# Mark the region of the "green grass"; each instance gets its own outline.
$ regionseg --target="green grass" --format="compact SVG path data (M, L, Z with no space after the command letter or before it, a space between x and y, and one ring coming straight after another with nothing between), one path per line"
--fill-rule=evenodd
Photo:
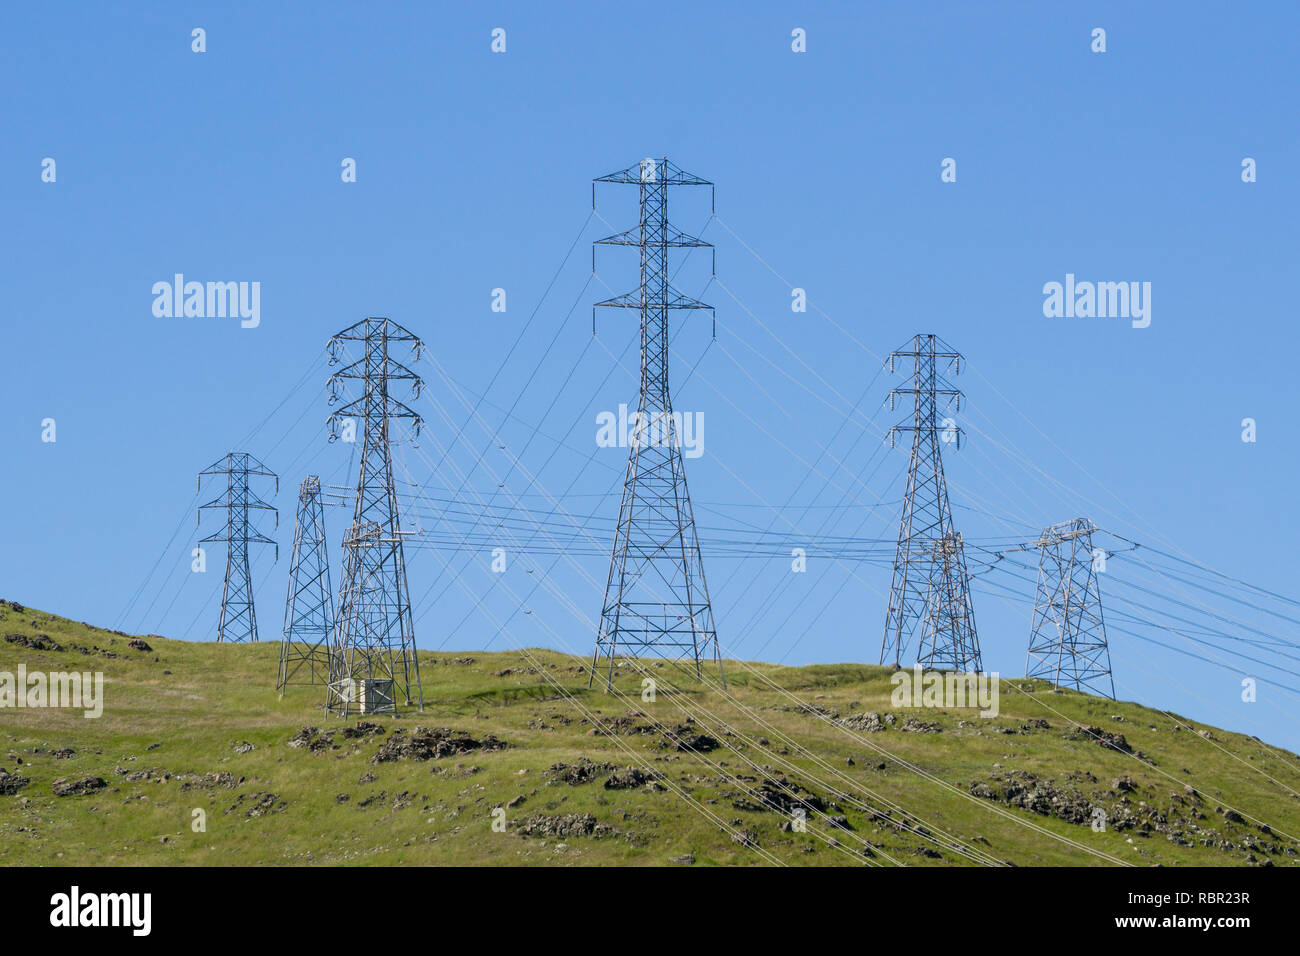
M104 716L86 720L78 709L0 709L0 768L31 781L13 795L0 795L0 863L7 865L443 864L660 865L690 855L697 865L905 863L911 865L972 865L972 859L874 813L887 801L984 855L1019 865L1187 865L1296 864L1300 857L1300 759L1248 737L1169 717L1134 704L1050 691L1042 682L1003 681L1000 716L983 720L972 710L897 710L895 725L881 733L847 732L837 720L867 711L891 712L889 671L850 663L796 668L727 661L728 693L662 664L643 664L660 683L656 702L640 703L641 673L625 672L617 686L636 702L638 733L594 734L587 713L617 719L635 708L626 700L587 689L586 661L550 651L420 655L426 710L373 719L388 731L315 754L287 743L305 725L328 731L357 723L324 716L322 688L295 687L281 700L273 689L278 646L180 642L149 635L150 652L129 649L127 637L37 611L0 604L0 635L47 635L66 650L43 652L0 640L0 672L98 670L106 676ZM438 759L370 763L389 736L418 726L497 736L510 746ZM1125 815L1153 823L1097 830L1068 820L1039 800L1040 813L1000 799L1015 772L1033 775L1028 789L1104 808L1112 822ZM791 816L746 792L780 777L848 821L847 833L811 811L806 832L790 831ZM551 782L547 768L585 759L619 768L634 766L663 775L658 787L606 790L607 771L580 785ZM611 833L556 838L521 834L521 822L565 814L590 814ZM677 751L658 730L683 724L688 715L722 746L706 755ZM1155 768L1079 734L1075 721L1124 736ZM54 796L55 780L101 777L108 787L82 796ZM908 733L899 729L908 716L942 725L939 733ZM235 786L198 787L204 774L233 774ZM493 831L493 809L505 807L505 832ZM206 812L206 832L191 829L196 808ZM267 793L270 813L246 812ZM1221 812L1231 807L1245 816L1239 823ZM984 782L994 798L969 793ZM747 830L752 846L732 838Z

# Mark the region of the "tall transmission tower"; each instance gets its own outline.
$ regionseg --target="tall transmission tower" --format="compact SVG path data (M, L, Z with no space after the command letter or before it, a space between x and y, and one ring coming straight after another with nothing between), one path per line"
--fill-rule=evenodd
M940 372L941 365L959 375L962 357L934 334L917 334L906 348L891 353L889 364L891 374L900 360L911 364L911 387L891 389L889 403L892 410L899 396L911 396L915 408L911 423L890 428L891 446L899 432L912 432L911 456L880 661L899 668L905 648L918 624L922 625L916 661L924 667L980 672L982 664L969 589L962 537L954 528L941 455L942 444L954 443L959 449L962 431L952 419L940 419L940 411L954 404L959 412L961 392L951 386Z
M282 693L289 684L326 684L329 673L329 654L334 614L324 514L319 477L313 475L304 479L300 487L276 687Z
M1087 518L1076 519L1045 528L1039 540L1030 545L1040 551L1038 581L1026 666L1026 677L1047 679L1059 687L1070 687L1114 699L1115 693L1102 607L1097 564L1091 538L1096 526Z
M250 478L266 476L275 480L275 489L278 494L278 477L252 455L242 452L232 452L199 473L198 486L201 490L203 477L225 475L226 489L215 499L198 507L196 523L200 522L203 510L217 508L226 509L226 523L219 531L202 539L199 543L224 542L227 547L227 560L222 604L217 634L217 641L256 642L258 638L248 549L250 544L274 544L278 562L278 544L250 525L250 510L268 510L275 514L278 528L278 510L251 491Z
M640 214L638 226L597 241L596 245L637 246L640 254L640 284L634 291L596 303L597 307L633 309L640 311L640 390L619 517L589 682L590 687L602 654L608 659L607 690L611 687L617 653L638 657L647 652L693 660L697 676L701 675L701 661L711 656L725 685L713 616L683 464L679 418L674 416L669 387L669 313L674 310L712 310L711 306L678 292L669 282L669 249L713 248L709 243L682 233L668 222L669 186L713 186L663 159L647 159L626 169L595 179L594 183L632 184L639 188Z
M331 655L326 711L346 717L352 712L379 713L395 711L398 700L424 708L391 455L390 430L393 420L408 419L416 436L423 419L390 393L395 383L408 383L413 398L419 395L424 381L394 357L394 352L410 353L417 362L423 350L421 339L390 319L370 316L337 334L328 343L331 366L348 357L348 343L359 343L363 355L333 374L329 380L330 404L340 401L347 380L362 382L363 395L336 409L329 419L331 441L337 440L343 419L359 419L362 425L362 446L353 520L344 540L344 568L338 620Z

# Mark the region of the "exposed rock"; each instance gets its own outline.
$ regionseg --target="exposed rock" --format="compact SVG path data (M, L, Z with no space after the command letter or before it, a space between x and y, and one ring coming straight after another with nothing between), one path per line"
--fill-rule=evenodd
M633 789L638 789L661 778L662 774L653 771L647 772L635 767L630 767L614 771L604 783L604 788L608 790Z
M1105 748L1128 754L1134 753L1133 749L1122 734L1110 733L1096 726L1081 727L1078 733L1067 735L1067 739L1087 739Z
M210 790L218 788L235 789L242 781L229 772L222 771L220 772L212 772L185 780L181 786L181 791L199 790Z
M567 838L582 836L597 838L613 835L615 831L612 827L597 822L593 814L581 813L554 815L536 814L513 825L522 835L531 836Z
M361 721L356 724L342 727L335 730L324 731L314 726L302 727L289 741L287 746L317 752L340 748L335 742L336 735L345 740L355 740L382 735L387 732L384 726L370 721Z
M107 781L98 777L89 776L75 779L61 778L57 779L51 784L54 795L60 797L82 795L93 793L103 789L107 786Z
M877 712L865 712L860 714L853 714L839 721L842 725L854 730L869 732L883 732L888 728Z
M271 813L283 811L287 804L277 794L268 792L258 792L251 794L242 794L238 796L235 803L224 812L228 814L242 811L246 818L257 818Z
M153 649L147 642L140 638L134 638L128 642L128 647L143 652L151 652Z
M995 800L1045 816L1054 816L1067 822L1077 824L1088 824L1092 821L1093 805L1078 789L1070 787L1059 787L1028 772L1016 770L988 783L977 782L970 785L970 792L976 796Z
M838 712L818 705L810 704L799 704L793 710L816 717L834 720L838 720L840 716Z
M936 722L931 722L923 721L913 716L908 716L903 722L899 729L904 732L930 734L943 732L942 725Z
M646 714L633 710L623 715L610 718L598 718L593 722L597 725L589 732L594 734L603 732L612 735L643 735L657 732L657 728L649 723L645 722Z
M337 732L342 738L350 740L382 735L387 732L385 727L377 723L368 721L361 721L354 725L345 727Z
M429 760L462 754L478 750L493 751L506 748L508 744L492 735L485 735L481 740L471 737L467 732L445 728L428 729L417 726L413 731L395 731L384 743L371 759L372 764L402 759Z
M714 738L696 731L692 721L689 717L686 722L664 731L664 739L666 743L678 752L703 753L708 753L722 746L720 742Z
M15 633L5 633L2 638L7 642L27 649L60 652L66 650L63 646L54 641L47 634L40 634L33 636Z
M751 829L741 829L731 833L731 841L746 847L758 846L758 841L756 832Z
M14 795L20 790L31 782L29 778L8 772L0 768L0 796Z
M337 747L333 742L333 732L324 732L314 725L302 728L294 734L288 742L289 747L308 750L312 752L318 752Z
M824 811L829 807L825 800L784 776L766 779L746 791L746 797L733 801L733 806L738 809L752 811L772 811L788 816L801 809L807 816Z
M575 786L591 782L596 777L614 770L614 765L606 763L598 764L583 756L574 766L560 762L553 765L544 772L552 784L567 784L571 786Z

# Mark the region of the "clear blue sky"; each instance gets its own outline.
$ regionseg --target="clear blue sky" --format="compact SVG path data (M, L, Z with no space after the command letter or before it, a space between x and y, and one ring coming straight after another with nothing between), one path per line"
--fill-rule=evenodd
M610 186L589 221L591 178L659 154L717 183L717 220L703 191L674 196L673 219L717 244L717 285L701 257L685 263L678 284L718 306L719 341L699 315L677 324L676 407L705 415L706 455L686 465L701 524L893 539L906 450L882 451L878 430L905 415L880 408L891 383L877 360L917 331L935 331L967 354L967 447L947 461L958 523L970 540L1007 543L1074 516L1284 595L1296 596L1296 230L1300 17L1292 4L764 4L576 5L23 4L5 12L0 254L6 295L1 593L10 599L96 623L203 640L214 634L223 558L215 548L207 575L189 574L195 473L232 449L252 452L281 474L280 564L259 556L257 594L263 640L279 635L297 484L309 472L346 482L347 448L324 443L326 339L366 314L388 315L417 332L537 481L503 478L514 493L557 493L595 534L614 523L625 450L595 448L595 414L635 400L636 381L615 363L636 337L630 315L607 312L592 342L590 302L633 287L634 252L602 249L593 281L589 242L635 222L631 193ZM1137 552L1113 558L1102 586L1118 622L1152 615L1128 600L1186 615L1181 635L1134 624L1111 634L1118 693L1297 748L1298 608L1256 595L1243 605L1158 574ZM792 582L787 558L743 561L704 554L725 654L792 662L878 659L889 563L817 561ZM261 282L261 326L242 330L237 320L155 318L151 285L180 272L192 279ZM988 668L1021 674L1028 627L1027 584L996 568L976 580L975 610ZM1152 322L1044 318L1042 285L1065 278L1152 283ZM456 585L419 608L421 647L511 648ZM589 650L593 635L543 589L510 622L514 640ZM426 402L427 437L406 455L412 473L433 489L461 484L453 467L431 468L454 432ZM451 455L464 469L488 451L469 484L490 497L512 462L473 425ZM606 558L582 555L544 572L593 618L601 600L574 563L604 585ZM415 597L442 593L448 574L430 549L410 552ZM486 554L443 553L476 596L494 585ZM507 575L520 600L495 587L484 604L504 619L532 590L523 559ZM430 391L459 426L469 414L427 363ZM1240 701L1242 675L1263 678L1255 704ZM346 512L330 510L335 567ZM790 285L807 289L809 311L792 313ZM342 158L357 159L357 183L340 182ZM1258 161L1258 183L1241 182L1242 158ZM957 183L939 181L944 157L957 160ZM1090 51L1092 28L1107 30L1107 52ZM807 53L791 52L793 28L807 30ZM57 420L57 442L41 442L42 419ZM206 30L206 53L191 52L192 28ZM1257 419L1258 441L1240 440L1245 417ZM494 27L506 30L506 53L490 52ZM43 158L57 161L57 182L41 182ZM490 311L496 287L507 289L507 312ZM843 412L866 392L854 425Z

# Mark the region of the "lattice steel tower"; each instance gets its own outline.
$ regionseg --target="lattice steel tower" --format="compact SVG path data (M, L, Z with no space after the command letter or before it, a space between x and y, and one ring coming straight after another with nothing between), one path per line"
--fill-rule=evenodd
M889 432L892 446L898 432L912 432L912 449L880 661L898 667L918 623L921 627L916 662L925 667L980 672L982 664L969 590L962 537L953 524L941 453L943 444L953 443L959 448L962 432L953 419L940 419L940 410L954 404L959 412L961 393L950 385L939 371L941 363L958 375L962 356L933 334L917 334L907 348L893 352L888 360L891 373L900 359L912 362L912 386L890 390L889 404L892 410L898 396L911 396L915 405L911 424L893 426Z
M390 426L394 420L408 419L416 436L423 419L390 393L394 383L408 383L413 397L419 397L423 379L392 356L395 351L410 353L417 362L424 346L419 338L390 319L371 316L335 335L328 346L332 366L348 356L348 343L359 343L364 354L330 376L330 404L338 403L347 380L361 381L364 394L334 411L329 420L331 441L337 440L343 419L359 419L362 424L362 447L353 521L344 538L344 569L337 626L331 652L327 711L347 717L351 712L374 713L393 712L399 700L424 708L391 457Z
M220 531L201 539L200 543L223 542L227 545L227 560L222 603L217 635L217 641L256 642L258 638L248 549L250 544L275 544L278 562L278 544L250 525L249 510L268 510L275 514L278 528L278 511L255 494L250 487L250 477L267 477L275 479L275 487L278 494L278 477L253 456L243 452L232 452L199 473L198 488L202 488L202 477L220 475L226 476L226 489L217 498L199 507L196 516L196 525L201 519L203 509L222 508L226 510L226 523Z
M276 687L282 693L287 685L326 684L329 673L329 653L334 615L324 514L319 476L306 477L300 487Z
M636 246L640 253L640 284L636 290L595 304L599 306L640 310L641 369L638 412L629 442L631 448L589 685L602 654L608 659L607 690L612 684L616 653L637 657L646 652L693 660L697 676L701 676L701 661L711 655L726 686L681 453L680 419L673 415L669 384L669 313L674 310L712 310L711 306L678 292L669 282L669 249L712 248L710 244L682 233L669 223L667 214L669 186L713 186L709 182L686 172L664 159L647 159L627 169L598 178L595 183L634 184L640 189L640 221L635 228L597 241L597 245Z
M1032 545L1040 551L1038 582L1027 657L1026 677L1047 679L1057 686L1071 687L1114 699L1115 694L1101 601L1096 556L1092 543L1092 533L1098 529L1086 517L1045 528L1040 539Z

